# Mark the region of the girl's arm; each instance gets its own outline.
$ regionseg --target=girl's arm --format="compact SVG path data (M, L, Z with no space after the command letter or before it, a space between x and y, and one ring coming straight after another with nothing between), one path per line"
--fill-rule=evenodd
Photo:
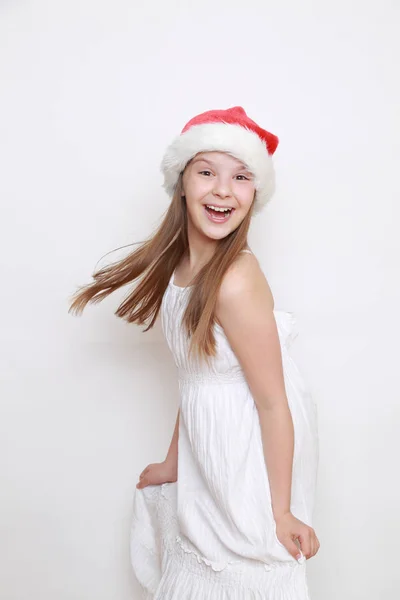
M142 489L150 485L159 485L168 482L173 482L177 481L178 467L178 448L179 426L179 418L180 410L178 410L178 414L170 446L165 460L161 463L153 463L147 466L142 472L139 477L139 481L136 486L138 489Z
M177 471L178 457L178 447L179 431L179 427L180 409L178 409L177 417L175 426L169 449L166 456L165 463L169 465Z
M294 437L293 424L289 408L284 404L288 401L276 399L276 403L272 402L270 406L257 405L261 428L265 462L267 466L272 499L272 507L275 520L290 512L291 485L294 443Z
M294 429L285 389L280 342L273 310L274 302L269 286L255 256L246 254L241 256L225 275L219 291L216 309L216 317L223 327L230 344L242 367L258 411L262 436L264 455L270 485L272 510L276 520L290 511L292 472L294 445Z
M300 561L315 555L319 547L319 541L313 528L295 517L291 512L291 490L294 442L294 428L286 394L280 342L273 309L274 304L270 289L254 255L245 254L240 257L224 276L218 294L215 316L221 324L231 345L242 367L258 411L265 459L270 486L272 510L276 525L276 534L278 539L293 557ZM295 541L299 542L303 557Z

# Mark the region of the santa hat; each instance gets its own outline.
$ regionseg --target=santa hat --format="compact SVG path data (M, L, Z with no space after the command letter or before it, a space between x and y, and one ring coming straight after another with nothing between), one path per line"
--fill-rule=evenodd
M163 187L172 198L180 174L184 169L189 160L193 158L198 152L215 151L226 152L241 160L253 174L256 191L253 214L258 213L267 203L271 198L275 189L275 180L272 156L278 145L278 137L260 127L251 119L247 115L242 107L238 106L224 110L211 110L200 114L191 119L183 128L181 134L174 139L165 152L161 165L161 170L164 176Z

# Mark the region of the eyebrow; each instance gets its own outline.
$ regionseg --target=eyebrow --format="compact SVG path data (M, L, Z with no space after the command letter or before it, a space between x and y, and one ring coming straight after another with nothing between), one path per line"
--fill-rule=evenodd
M198 157L193 159L192 164L194 164L197 162L203 161L213 166L215 166L215 163L212 161L208 159L200 157ZM240 169L242 169L246 171L251 172L249 168L243 163L240 163L237 168Z

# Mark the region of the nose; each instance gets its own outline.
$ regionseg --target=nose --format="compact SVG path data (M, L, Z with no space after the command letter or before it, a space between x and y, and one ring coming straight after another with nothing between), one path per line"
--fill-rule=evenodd
M216 177L214 182L213 195L221 198L225 198L231 196L231 189L229 184L227 180L217 177Z

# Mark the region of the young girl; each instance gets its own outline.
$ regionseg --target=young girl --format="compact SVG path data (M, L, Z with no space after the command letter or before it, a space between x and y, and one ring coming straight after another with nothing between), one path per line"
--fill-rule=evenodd
M135 494L131 536L131 558L134 571L147 600L309 600L305 561L316 554L320 545L312 524L318 461L317 409L288 350L295 336L293 313L275 310L272 293L256 258L246 244L251 217L262 210L275 191L272 158L279 139L254 123L240 106L224 110L212 110L192 118L168 148L162 162L165 188L173 198L157 233L125 259L94 274L94 282L78 293L70 308L80 312L89 301L97 302L124 284L140 279L138 284L115 313L131 322L152 327L160 311L163 330L177 366L181 399L175 429L165 462L148 465L140 475Z

